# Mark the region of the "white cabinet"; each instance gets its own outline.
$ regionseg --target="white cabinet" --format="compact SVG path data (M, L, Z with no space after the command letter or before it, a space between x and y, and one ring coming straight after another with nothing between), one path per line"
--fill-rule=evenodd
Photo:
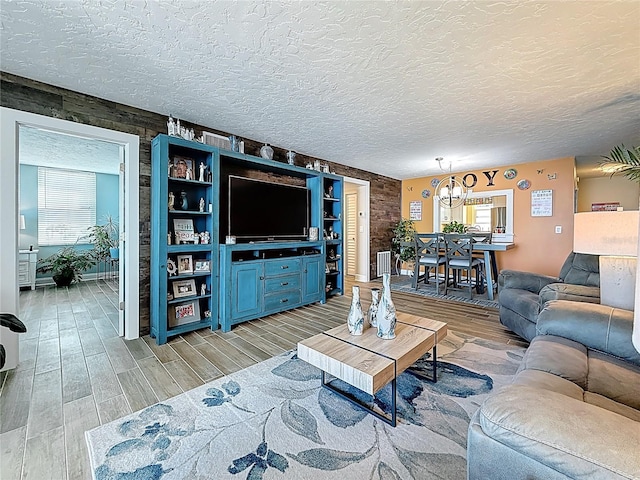
M35 290L36 271L36 267L38 250L19 250L19 262L18 269L19 287L29 286L31 290Z

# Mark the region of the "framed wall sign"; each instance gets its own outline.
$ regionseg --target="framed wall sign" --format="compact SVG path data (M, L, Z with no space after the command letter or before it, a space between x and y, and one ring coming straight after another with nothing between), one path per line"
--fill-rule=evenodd
M422 201L411 201L410 204L410 220L415 220L419 221L422 220Z
M550 189L546 190L535 190L531 192L531 216L534 217L553 216L553 211L552 207L553 201L553 191Z

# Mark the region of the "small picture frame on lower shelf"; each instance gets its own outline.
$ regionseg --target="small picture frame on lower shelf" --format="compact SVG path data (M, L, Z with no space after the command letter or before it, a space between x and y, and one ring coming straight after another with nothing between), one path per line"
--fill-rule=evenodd
M195 281L192 279L188 279L186 280L181 280L172 282L173 294L174 298L188 297L197 295Z
M195 300L193 301L182 304L170 306L168 310L169 313L168 318L169 327L172 328L181 325L201 320L200 314L199 301Z

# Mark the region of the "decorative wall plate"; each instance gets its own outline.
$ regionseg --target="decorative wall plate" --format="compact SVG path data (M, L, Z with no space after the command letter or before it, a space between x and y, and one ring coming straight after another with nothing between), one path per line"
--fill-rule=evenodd
M526 179L521 179L523 180L518 181L517 186L520 190L525 190L529 189L531 185L530 181Z
M504 172L504 177L509 180L514 179L517 175L517 170L512 168L508 169Z
M429 198L431 194L430 190L428 189L424 189L421 193L423 198Z
M440 181L438 178L435 178L431 180L431 186L434 188L436 188Z

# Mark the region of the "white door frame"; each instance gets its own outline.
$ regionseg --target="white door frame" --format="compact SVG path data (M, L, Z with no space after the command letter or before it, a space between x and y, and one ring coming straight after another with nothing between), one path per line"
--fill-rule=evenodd
M18 278L18 196L19 184L18 131L20 125L47 129L119 144L123 146L125 162L125 195L126 209L124 221L124 250L121 254L121 261L126 262L125 294L128 301L126 307L124 337L128 339L139 338L139 136L17 110L0 107L0 199L2 206L0 210L0 270L0 311L18 314L19 299Z
M370 182L365 180L348 177L343 177L345 183L354 184L358 185L358 204L357 208L358 212L358 225L364 227L362 232L358 231L358 237L357 248L358 252L357 263L357 272L355 276L355 281L366 282L370 282ZM346 211L343 214L343 218L346 218ZM346 209L346 203L343 201L344 207Z

